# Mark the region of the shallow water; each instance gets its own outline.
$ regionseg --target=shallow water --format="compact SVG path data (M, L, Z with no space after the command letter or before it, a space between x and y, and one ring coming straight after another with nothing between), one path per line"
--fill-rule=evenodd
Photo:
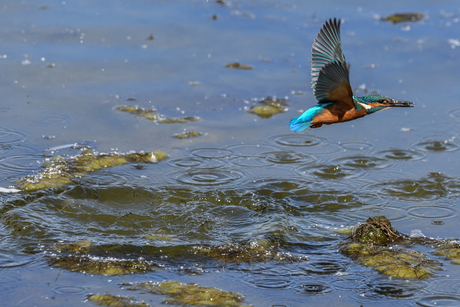
M177 280L242 293L246 303L256 306L294 306L339 304L343 306L457 306L459 301L460 267L430 254L430 248L420 248L432 258L442 261L445 268L426 280L406 280L390 278L352 261L338 251L338 243L346 237L336 232L377 215L387 216L403 234L419 228L427 237L460 238L458 196L460 191L459 146L460 109L457 92L460 50L451 39L460 39L460 10L456 2L416 1L405 3L394 1L369 6L369 2L233 1L225 5L203 1L64 1L4 1L0 10L0 54L2 98L0 102L0 187L14 187L14 180L39 172L47 156L79 154L71 145L88 146L100 152L162 150L170 156L157 164L128 164L94 172L65 187L29 193L0 193L0 294L3 306L80 306L89 293L107 293L134 296L155 307L166 297L129 291L120 286L123 282ZM322 127L299 135L288 130L289 119L316 103L309 87L309 67L311 44L325 19L343 17L342 42L346 58L351 64L351 82L357 96L365 89L416 103L416 108L387 110L352 122ZM121 258L142 257L159 265L153 272L118 276L102 276L74 272L50 266L47 252L58 242L73 242L87 240L102 248L114 245L109 256ZM231 263L195 256L190 249L215 245L242 244L263 240L300 261L280 262ZM161 124L114 109L123 104L155 109L167 117L199 116L202 121L179 124ZM287 97L288 111L263 119L248 111L266 96ZM394 24L377 20L376 15L419 11L426 15L420 22ZM202 132L202 136L189 139L172 138L185 130ZM224 65L235 62L251 65L253 70L228 69ZM166 234L166 239L150 240L152 234Z

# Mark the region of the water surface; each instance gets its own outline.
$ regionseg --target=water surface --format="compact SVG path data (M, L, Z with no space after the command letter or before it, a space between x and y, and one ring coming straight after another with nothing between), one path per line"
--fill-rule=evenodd
M338 243L346 237L335 232L376 215L388 216L397 230L406 233L419 228L427 237L460 238L458 196L460 191L459 146L460 108L457 97L460 13L456 1L377 2L232 1L225 4L197 1L41 1L5 1L0 9L1 118L0 131L0 187L14 187L14 180L38 172L47 157L76 155L84 145L100 152L163 150L170 158L156 164L117 166L89 174L73 185L30 193L0 193L0 295L4 306L80 306L89 293L108 293L134 296L155 307L166 297L128 291L120 286L123 282L176 280L242 293L246 303L256 306L294 306L339 304L343 306L457 306L460 268L443 259L444 270L425 280L402 280L386 277L356 263L338 252ZM348 123L322 127L299 135L288 130L289 120L315 103L309 84L311 43L324 22L329 17L342 17L342 47L351 66L351 82L356 95L374 91L399 99L416 102L416 108L389 110ZM160 265L152 272L119 276L101 276L70 271L50 266L45 252L56 243L89 240L97 246L117 246L111 257L142 257ZM232 244L242 245L261 240L300 260L293 262L230 263L196 257L189 253L190 248ZM199 116L201 121L181 124L161 124L114 109L121 105L154 108L166 117ZM266 96L287 98L288 110L264 120L248 110ZM378 20L378 16L414 11L426 14L419 22L394 24ZM185 130L202 132L202 136L189 139L172 138ZM235 62L251 65L253 70L229 69L224 65ZM169 240L148 240L148 234L168 234Z

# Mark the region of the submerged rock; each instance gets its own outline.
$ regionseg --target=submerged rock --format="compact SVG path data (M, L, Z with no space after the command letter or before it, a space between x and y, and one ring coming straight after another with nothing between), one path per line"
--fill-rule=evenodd
M69 184L74 183L74 179L84 176L86 173L95 171L107 167L126 164L130 162L156 163L169 156L161 151L153 151L145 153L136 153L122 154L115 152L107 154L102 154L94 153L92 150L86 149L79 155L68 158L57 156L50 161L43 163L44 168L37 175L25 177L14 182L22 190L28 192L51 188L58 188Z
M243 307L242 303L245 298L240 294L231 292L227 292L215 288L200 286L196 284L185 284L175 280L161 282L127 283L122 284L125 286L129 286L127 290L139 290L148 292L153 294L168 295L169 297L161 303L165 304L203 306L236 306Z
M441 270L442 263L434 260L428 259L426 255L422 253L402 248L395 248L392 244L399 243L412 243L410 238L394 229L388 219L381 216L369 218L366 222L359 224L347 241L341 244L341 251L361 264L374 267L380 273L394 277L405 278L425 278L431 276L437 270Z

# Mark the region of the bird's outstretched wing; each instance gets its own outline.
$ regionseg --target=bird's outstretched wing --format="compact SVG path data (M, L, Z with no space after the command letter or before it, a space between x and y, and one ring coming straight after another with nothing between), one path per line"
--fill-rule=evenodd
M354 107L352 98L353 94L349 82L349 68L342 50L340 35L340 20L335 19L331 19L325 23L315 39L312 49L312 59L311 68L312 88L319 104L336 101L337 102L346 104L348 109Z

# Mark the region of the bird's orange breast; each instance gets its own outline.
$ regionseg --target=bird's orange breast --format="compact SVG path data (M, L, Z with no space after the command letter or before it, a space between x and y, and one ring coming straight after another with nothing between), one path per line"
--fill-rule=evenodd
M349 109L345 109L339 104L332 104L324 109L324 110L311 121L312 125L331 124L337 123L344 122L356 119L367 115L366 111L363 107L359 112L355 108Z

